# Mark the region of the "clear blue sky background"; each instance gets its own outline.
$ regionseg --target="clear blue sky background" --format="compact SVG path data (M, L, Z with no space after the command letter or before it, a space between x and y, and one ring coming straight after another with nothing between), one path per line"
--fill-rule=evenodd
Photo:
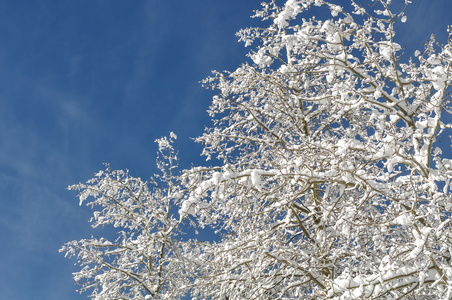
M88 179L108 161L113 168L130 170L131 174L147 178L155 172L155 139L174 131L179 137L178 143L183 166L202 163L203 159L199 157L201 148L188 138L200 135L205 125L210 125L206 111L212 94L202 88L198 82L210 74L210 70L232 70L245 60L246 50L233 34L239 29L260 22L249 18L253 9L258 8L261 0L133 0L0 0L0 299L26 300L31 299L86 299L86 295L77 295L71 273L77 269L57 251L64 242L90 236L92 231L88 223L91 213L86 207L79 207L75 194L64 189L69 185ZM445 42L447 24L452 24L452 0L414 0L408 11L408 21L398 32L399 41L411 54L435 31L440 42Z

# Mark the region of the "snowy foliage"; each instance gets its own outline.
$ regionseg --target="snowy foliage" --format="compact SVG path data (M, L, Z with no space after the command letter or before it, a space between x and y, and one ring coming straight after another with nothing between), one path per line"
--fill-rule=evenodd
M179 222L173 215L172 207L179 204L184 193L177 181L174 171L177 166L177 156L172 145L176 136L172 132L169 138L158 139L159 151L158 167L163 174L148 182L130 176L128 172L113 170L109 167L84 184L72 185L69 189L82 191L79 195L80 205L88 199L95 199L86 204L92 207L101 207L94 214L91 220L93 227L112 225L116 238L111 241L105 238L94 238L68 242L61 250L71 257L76 256L82 269L74 275L75 281L82 286L81 291L92 290L91 298L100 299L176 299L185 295L189 279L192 275L191 263L184 259L183 253L190 252L191 242L182 242L180 237Z
M62 250L78 257L84 268L74 276L87 289L94 289L95 299L134 298L174 299L189 291L195 299L410 299L421 296L425 299L449 299L452 295L451 192L452 160L444 157L439 138L451 128L444 114L451 111L448 92L452 77L452 40L441 46L433 37L411 57L406 57L395 37L395 25L407 21L403 7L395 12L390 0L376 0L362 6L352 1L344 7L322 0L289 0L283 5L265 2L255 16L268 22L268 27L243 29L237 34L246 46L255 45L248 56L252 59L233 72L218 72L204 81L205 86L217 91L209 110L215 124L196 140L204 144L203 154L221 161L216 167L194 167L177 176L172 173L175 159L171 154L165 157L167 164L159 163L165 187L151 190L148 185L122 171L106 170L87 183L73 186L81 191L80 200L93 195L92 205L100 205L103 209L94 213L94 226L110 224L123 229L115 242L93 239L68 243ZM182 224L189 221L197 226L214 228L221 237L219 242L182 241L178 234ZM161 139L158 150L173 152L170 140ZM325 19L312 17L311 10L329 12ZM179 217L170 215L171 206L178 207ZM404 0L405 7L412 1Z

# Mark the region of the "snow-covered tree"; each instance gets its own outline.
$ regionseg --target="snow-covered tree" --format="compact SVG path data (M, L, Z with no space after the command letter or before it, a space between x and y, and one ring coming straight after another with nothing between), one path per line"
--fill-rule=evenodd
M267 22L268 27L243 29L237 34L247 46L254 45L249 55L251 60L232 72L217 72L203 84L217 91L209 110L215 124L196 140L204 144L204 155L219 162L214 167L195 167L184 171L180 178L164 176L167 187L162 191L151 193L142 183L121 172L103 172L87 185L76 185L82 190L81 200L91 194L105 209L94 216L96 226L111 222L125 229L117 242L93 239L70 243L66 247L67 253L76 254L85 268L74 276L87 279L85 288L96 287L94 295L121 295L127 293L131 298L166 296L178 285L188 287L194 299L415 299L449 299L452 295L452 248L450 179L452 175L452 160L443 155L439 138L452 128L443 112L451 112L448 90L452 77L452 35L445 45L438 44L433 37L410 58L396 41L395 30L397 23L406 21L405 8L411 1L370 0L362 5L352 0L344 6L321 0L288 0L285 4L265 3L254 15ZM178 225L189 220L201 227L213 227L221 238L219 242L203 243L183 243L177 234ZM173 219L168 205L179 206L179 217ZM157 267L146 267L153 261Z
M91 290L91 298L100 299L178 299L186 294L193 272L190 268L191 263L185 260L183 254L189 251L191 243L182 241L180 237L179 221L174 216L174 207L178 205L184 194L175 171L178 164L177 154L172 145L176 135L171 133L169 138L164 137L158 140L159 154L157 165L162 174L146 182L132 176L126 171L107 169L100 172L85 184L77 184L68 188L72 190L82 190L79 195L80 205L86 201L89 206L98 208L91 219L94 228L112 225L114 230L108 233L115 239L93 238L69 242L60 249L70 257L76 256L82 269L74 275L75 281L82 286L81 291Z

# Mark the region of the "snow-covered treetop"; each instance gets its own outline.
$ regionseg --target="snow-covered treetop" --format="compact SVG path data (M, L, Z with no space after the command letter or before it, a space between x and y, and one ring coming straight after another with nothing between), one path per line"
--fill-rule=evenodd
M450 112L451 42L441 46L433 38L410 59L397 41L395 27L398 22L406 22L405 9L393 10L391 1L372 1L362 6L352 0L343 7L338 2L289 0L279 7L275 1L264 4L254 15L270 22L267 28L247 28L238 33L240 40L251 47L250 60L233 72L216 73L204 81L205 86L218 91L209 111L216 124L197 140L205 144L204 155L220 158L224 164L213 171L203 170L203 180L191 174L194 184L189 202L194 216L204 225L214 224L229 234L218 247L226 247L230 256L218 256L215 263L228 271L223 271L217 287L225 293L204 289L199 292L214 297L227 294L238 300L253 294L256 298L272 295L287 299L358 298L398 297L423 294L444 297L449 293L450 248L449 213L452 209L449 189L452 161L443 156L439 137L450 125L443 113ZM312 16L311 12L320 10L330 15ZM401 1L406 6L411 1Z
M444 137L452 127L447 113L451 112L449 90L452 77L452 37L442 46L433 37L410 57L397 41L395 28L398 22L408 22L404 9L411 1L372 0L362 5L354 1L288 0L280 6L276 1L264 2L254 16L264 20L266 27L242 29L237 35L250 49L248 61L231 72L216 72L204 81L204 86L218 91L208 111L215 124L196 140L204 144L203 154L220 162L215 166L191 167L180 175L175 173L176 155L172 145L175 135L158 140L159 151L167 153L158 162L164 187L152 192L140 181L121 171L108 170L85 185L79 185L81 201L92 195L103 210L94 214L125 229L119 240L133 240L136 245L147 245L133 255L126 251L128 259L114 252L118 264L109 264L100 258L107 252L93 247L106 241L74 242L64 249L71 254L78 253L82 265L94 265L76 274L77 278L88 278L86 289L95 288L96 299L102 299L98 291L115 290L109 294L133 298L173 299L187 292L195 299L411 299L422 296L428 299L448 299L452 294L452 234L450 225L452 161L445 147ZM218 242L183 241L178 234L185 226L213 228L220 237ZM137 249L130 243L115 249ZM180 294L169 294L179 283ZM142 221L149 227L136 233Z

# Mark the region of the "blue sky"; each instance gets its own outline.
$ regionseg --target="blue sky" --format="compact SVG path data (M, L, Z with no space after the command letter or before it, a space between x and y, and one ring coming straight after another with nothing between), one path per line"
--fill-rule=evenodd
M174 131L179 137L176 145L180 150L182 165L199 164L204 160L199 157L201 148L189 139L202 133L204 126L210 124L206 111L212 93L203 89L198 82L210 74L210 70L232 70L245 60L246 49L236 41L235 31L260 22L249 17L254 9L259 7L260 0L130 0L30 0L24 1L0 0L0 272L0 299L87 299L86 295L77 295L71 274L77 268L57 251L64 242L90 236L92 232L88 222L91 212L85 207L79 207L75 194L66 190L67 186L88 179L107 162L114 168L130 170L131 174L147 178L155 172L155 139ZM452 24L450 0L424 1L413 3L407 12L408 22L398 31L399 42L411 54L435 31L440 42L445 42L447 24Z

